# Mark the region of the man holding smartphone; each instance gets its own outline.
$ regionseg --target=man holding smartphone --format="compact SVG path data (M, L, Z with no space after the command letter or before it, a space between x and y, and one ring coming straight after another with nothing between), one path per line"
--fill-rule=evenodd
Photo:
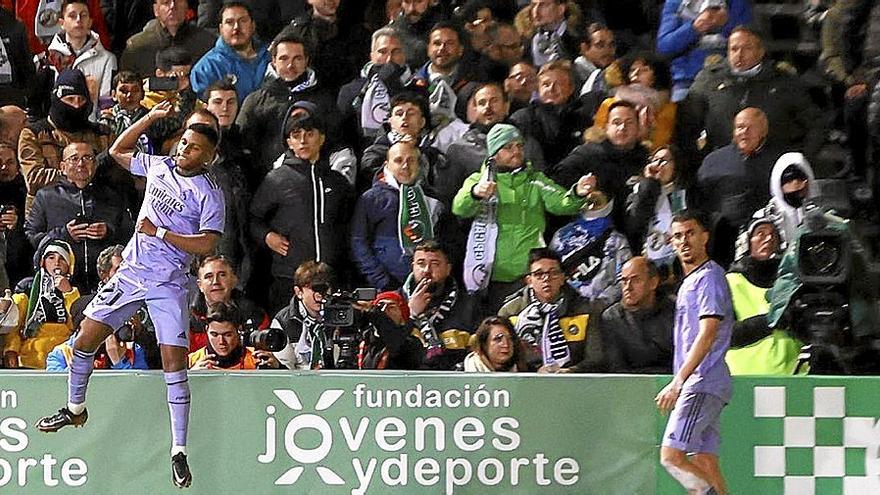
M131 217L124 198L113 187L93 181L97 166L96 152L91 145L83 142L73 142L62 150L61 169L63 176L57 183L43 188L38 191L30 213L24 225L25 232L32 245L36 247L46 239L59 239L69 243L77 259L81 260L72 274L73 284L88 292L94 292L100 280L94 268L99 254L105 248L115 244L124 244L130 238L133 228Z

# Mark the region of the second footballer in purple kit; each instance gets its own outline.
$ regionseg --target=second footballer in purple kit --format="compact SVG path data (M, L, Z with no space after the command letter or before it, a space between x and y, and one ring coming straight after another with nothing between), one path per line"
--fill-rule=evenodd
M731 398L732 386L730 375L724 357L729 347L733 325L735 320L730 292L723 268L708 257L707 248L709 236L705 221L697 214L686 210L673 217L671 228L671 242L681 262L685 275L677 295L674 334L674 378L654 399L661 411L670 411L670 416L662 439L660 459L663 466L690 494L727 494L726 483L721 473L718 455L721 411Z
M69 373L68 404L56 414L40 419L36 426L43 432L54 432L66 426L82 426L88 418L85 402L86 389L92 371L95 351L108 335L120 328L144 303L155 326L161 353L171 423L172 443L171 456L172 482L180 488L190 486L192 479L186 456L186 442L190 404L190 392L187 378L188 326L187 289L191 256L212 253L224 229L225 210L223 193L207 172L207 166L214 159L218 138L215 128L197 123L185 129L173 157L142 154L134 151L138 138L153 123L171 113L173 105L164 101L123 132L110 149L111 156L134 175L146 177L145 198L138 216L137 230L123 252L123 260L117 272L102 288L85 310L85 318L75 341Z

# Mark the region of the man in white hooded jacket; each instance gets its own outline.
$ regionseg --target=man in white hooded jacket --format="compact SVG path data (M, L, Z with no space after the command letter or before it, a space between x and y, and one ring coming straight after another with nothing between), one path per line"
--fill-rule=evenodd
M64 0L59 24L61 29L52 39L46 51L35 56L35 61L42 86L51 89L57 76L64 68L77 68L85 74L91 98L95 103L93 113L89 120L96 121L100 111L98 101L100 96L110 96L113 74L117 67L116 57L104 48L97 33L91 30L92 22L86 0ZM49 94L48 90L42 94Z
M805 202L816 195L812 185L815 180L812 168L802 153L796 152L788 152L778 158L771 172L770 185L771 199L763 210L764 215L772 219L780 234L781 248L785 249L794 237L797 229L803 221L805 216Z

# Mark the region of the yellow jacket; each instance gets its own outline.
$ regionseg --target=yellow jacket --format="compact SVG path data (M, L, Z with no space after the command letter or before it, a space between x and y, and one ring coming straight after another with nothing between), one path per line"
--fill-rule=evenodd
M18 354L21 368L45 369L47 355L52 351L54 347L66 341L73 331L73 319L69 316L67 323L46 323L41 326L34 337L25 339L21 333L25 325L28 302L28 295L21 293L13 294L13 301L17 305L20 317L17 330L7 334L3 354L14 352ZM78 289L74 288L69 292L63 295L66 309L69 314L71 306L80 296Z

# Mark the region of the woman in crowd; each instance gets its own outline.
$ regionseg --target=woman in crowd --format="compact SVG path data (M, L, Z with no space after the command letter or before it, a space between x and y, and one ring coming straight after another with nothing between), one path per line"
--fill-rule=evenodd
M482 321L473 338L472 352L465 357L464 364L464 372L515 372L525 368L519 363L521 354L519 339L512 325L506 318L490 317Z
M670 144L656 150L651 156L627 201L626 212L626 231L634 253L642 253L658 267L669 269L674 264L676 257L670 242L669 234L672 216L686 207L686 191L679 183L677 166L679 155L677 148Z

